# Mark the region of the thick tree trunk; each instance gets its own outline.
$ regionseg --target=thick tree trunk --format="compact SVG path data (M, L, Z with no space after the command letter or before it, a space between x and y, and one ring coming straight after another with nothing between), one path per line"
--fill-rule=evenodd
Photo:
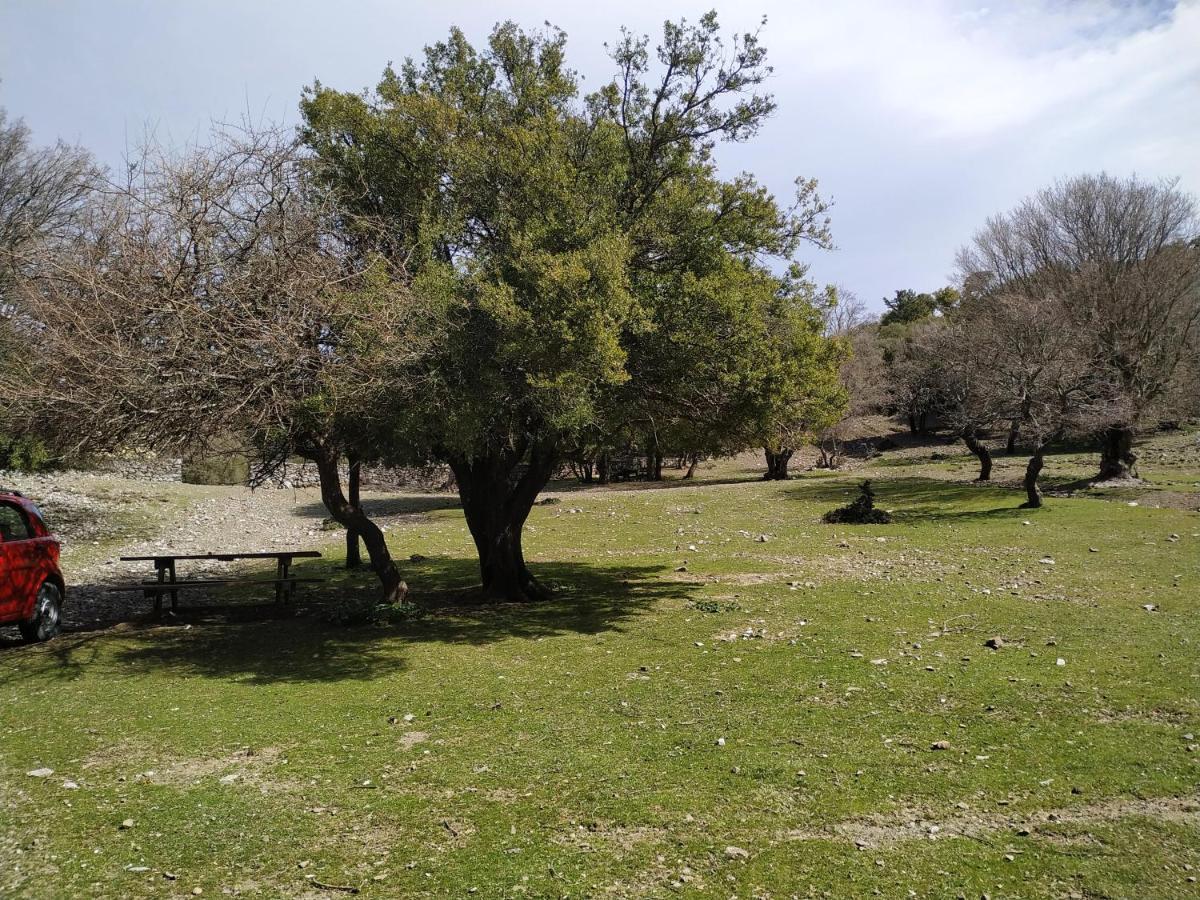
M919 433L918 420L917 415L913 412L908 413L908 423L911 434L916 435Z
M602 452L599 457L596 464L597 474L597 481L601 484L608 484L610 479L609 476L609 454L606 452Z
M523 447L469 457L450 457L449 462L456 476L465 517L478 552L483 598L498 602L521 602L548 598L548 593L528 570L523 556L522 530L534 501L553 473L557 458L555 445L550 441L527 449Z
M1138 475L1136 465L1138 456L1133 449L1134 431L1131 426L1107 428L1102 437L1100 473L1097 480L1125 479L1136 479Z
M360 536L367 549L372 568L381 581L384 602L395 603L403 601L408 591L392 558L382 531L363 511L360 505L351 503L343 493L338 465L339 455L336 450L319 445L313 453L312 457L317 466L323 503L331 516L349 531L353 530Z
M683 477L684 480L690 480L694 478L699 459L699 454L692 454L688 459L688 467L686 472Z
M982 482L990 480L993 463L989 448L979 440L975 428L968 428L963 431L963 439L969 451L978 458L980 465L980 473L976 480Z
M1038 485L1038 479L1044 464L1044 446L1039 446L1031 457L1027 465L1023 483L1027 494L1027 500L1021 508L1040 508L1042 504L1042 495Z
M662 481L663 455L656 451L649 454L647 458L648 468L647 479L654 481Z
M775 452L769 448L764 448L767 466L767 470L764 476L764 480L785 480L789 479L788 470L788 464L794 451L785 447Z
M361 490L361 462L352 455L349 459L348 484L348 501L352 506L359 507ZM348 527L346 531L346 568L351 569L357 568L361 565L360 544L360 537L357 531L353 528Z
M1020 429L1020 419L1015 419L1011 422L1007 438L1005 451L1008 456L1016 454L1016 445Z
M836 436L830 435L828 438L828 447L825 439L820 440L817 445L820 455L816 467L832 470L839 468L840 464L840 446Z

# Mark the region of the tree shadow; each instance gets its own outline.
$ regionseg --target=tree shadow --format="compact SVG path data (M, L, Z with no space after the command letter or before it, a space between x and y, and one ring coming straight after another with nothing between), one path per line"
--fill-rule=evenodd
M748 474L744 477L725 476L708 478L700 477L689 480L678 478L666 478L661 481L633 480L602 484L598 483L587 483L564 479L551 481L542 493L556 494L592 493L597 494L622 491L632 491L636 492L688 488L698 488L728 485L751 484L763 481L760 472L756 474L747 470Z
M475 559L436 557L409 564L407 571L419 587L404 619L352 626L333 624L342 609L371 610L379 591L368 568L311 589L295 610L235 602L225 605L219 618L217 606L188 606L169 624L127 624L101 631L73 631L43 645L26 645L19 651L22 676L71 680L87 672L125 677L167 672L179 679L196 677L254 684L331 682L368 679L405 670L411 645L433 643L483 645L510 638L538 639L622 631L643 612L662 599L686 598L699 587L658 577L667 570L654 566L604 568L576 563L536 563L530 568L554 592L551 599L541 603L475 605L470 600L479 576ZM317 574L321 561L307 567L305 574Z
M1020 519L1030 511L1018 508L1026 497L1020 489L988 482L955 482L933 478L905 477L897 478L872 479L872 486L876 494L876 506L892 513L894 525L912 521L953 519L958 520L1004 518ZM814 479L796 484L788 493L792 499L818 504L842 505L857 495L861 477L836 479ZM977 506L988 499L1004 504L982 510Z
M374 518L409 516L417 516L441 510L461 508L461 504L457 493L397 493L399 494L363 498L362 504L368 515ZM292 511L293 516L322 519L330 516L322 502L318 500L295 507Z

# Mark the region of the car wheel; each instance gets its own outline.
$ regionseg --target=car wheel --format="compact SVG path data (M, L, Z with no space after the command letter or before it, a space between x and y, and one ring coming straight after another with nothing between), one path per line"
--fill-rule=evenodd
M31 641L47 641L61 632L61 594L56 585L46 581L39 590L31 618L18 626L25 639Z

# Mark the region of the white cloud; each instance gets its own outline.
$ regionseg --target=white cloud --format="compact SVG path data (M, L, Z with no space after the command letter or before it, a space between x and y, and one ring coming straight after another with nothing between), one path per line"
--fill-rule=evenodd
M1159 105L1161 91L1178 91L1182 101L1200 102L1200 3L1192 1L1171 9L1106 2L1069 4L1031 3L1006 4L1000 9L927 0L913 3L849 3L791 19L781 12L768 29L775 44L775 26L782 23L787 56L799 64L792 77L817 71L857 85L894 114L927 129L931 138L959 140L984 139L1009 130L1083 112L1096 118L1123 113L1144 103Z

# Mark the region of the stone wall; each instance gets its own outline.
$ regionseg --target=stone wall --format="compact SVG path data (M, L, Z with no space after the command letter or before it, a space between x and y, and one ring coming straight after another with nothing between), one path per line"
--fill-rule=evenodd
M388 491L393 490L448 490L454 487L453 476L448 467L440 465L424 467L384 467L363 465L361 471L361 485L364 490ZM319 477L315 464L308 462L290 463L265 486L285 488L315 488L319 486ZM342 465L340 471L344 491L347 487L349 475L348 466Z
M182 479L182 460L177 457L168 457L148 454L137 454L106 455L95 459L89 468L95 472L114 475L132 480L153 483L179 483Z
M454 487L453 477L448 467L440 465L424 467L381 467L363 465L362 470L362 489L384 491L413 490L448 490ZM178 483L182 481L183 462L180 458L164 457L153 454L131 454L101 456L91 467L92 471L149 483ZM315 488L319 486L319 478L315 464L304 461L291 462L260 488L269 489ZM348 481L348 466L342 465L341 472L344 490Z

